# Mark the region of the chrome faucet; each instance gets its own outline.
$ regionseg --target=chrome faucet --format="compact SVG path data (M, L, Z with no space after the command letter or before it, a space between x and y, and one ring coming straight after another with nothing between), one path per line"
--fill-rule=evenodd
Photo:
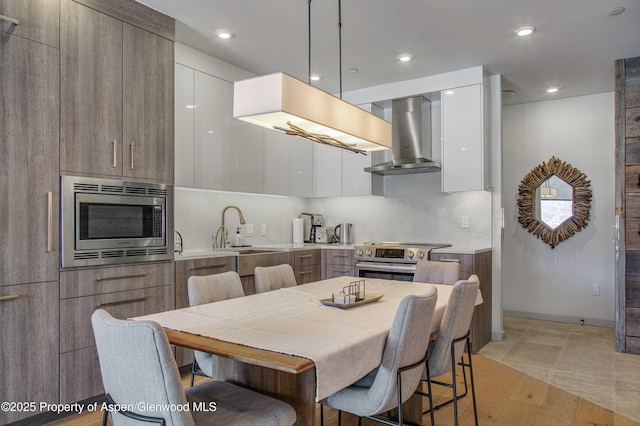
M174 230L175 235L177 238L175 239L174 248L174 252L179 253L177 254L182 255L183 251L183 238L181 234L176 230Z
M227 210L232 208L236 210L239 214L240 224L245 224L245 219L242 212L240 208L234 205L228 205L222 210L221 219L221 225L218 229L215 235L214 239L213 248L226 248L229 244L228 236L228 232L225 225L225 214Z

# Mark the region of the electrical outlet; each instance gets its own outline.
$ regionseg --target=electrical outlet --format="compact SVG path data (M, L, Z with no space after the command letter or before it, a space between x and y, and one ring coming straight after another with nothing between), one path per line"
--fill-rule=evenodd
M599 296L600 294L600 285L598 284L593 284L592 287L592 295L595 296Z
M266 236L267 234L267 225L265 224L261 224L261 236Z
M253 237L254 235L254 231L253 224L245 224L245 228L244 226L245 232L245 236L248 237Z
M469 216L462 216L461 219L461 227L464 228L469 228Z

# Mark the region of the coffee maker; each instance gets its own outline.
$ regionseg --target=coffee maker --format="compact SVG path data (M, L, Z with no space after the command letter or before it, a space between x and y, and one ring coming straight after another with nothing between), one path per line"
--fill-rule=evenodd
M323 220L322 215L314 213L301 213L301 218L303 218L304 240L305 243L316 243L316 229L323 226Z

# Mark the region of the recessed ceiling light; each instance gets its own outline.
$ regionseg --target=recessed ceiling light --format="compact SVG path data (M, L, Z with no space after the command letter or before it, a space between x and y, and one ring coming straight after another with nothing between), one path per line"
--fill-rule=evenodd
M397 59L402 62L407 62L412 60L413 58L412 54L404 53L397 56Z
M554 93L558 92L559 89L556 87L550 87L546 89L546 92L549 93Z
M518 36L522 36L522 37L530 35L536 30L534 26L523 26L525 27L518 28L515 32Z
M310 80L315 81L317 81L321 79L321 76L318 74L311 74L310 76Z
M623 7L615 7L609 14L612 16L616 16L621 14L625 12L625 8Z
M444 93L447 95L453 95L455 92L452 90L448 90Z
M233 32L229 30L225 29L219 29L215 31L215 35L220 38L223 39L229 39L234 37L235 36Z
M502 94L505 95L509 95L511 96L516 94L517 93L513 90L507 89L503 90L502 89Z
M351 68L347 71L350 71L352 73L358 73L359 71L359 69L357 68Z
M186 105L186 108L189 109L195 109L196 107L196 105Z

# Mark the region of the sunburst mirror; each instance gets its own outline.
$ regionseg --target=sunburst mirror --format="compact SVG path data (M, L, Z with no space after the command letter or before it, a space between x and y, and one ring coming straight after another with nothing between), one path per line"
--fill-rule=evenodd
M569 238L587 226L590 218L590 212L592 193L590 182L581 171L555 157L551 157L548 162L544 162L533 169L523 178L519 186L518 211L518 222L528 231L554 248L561 242Z

